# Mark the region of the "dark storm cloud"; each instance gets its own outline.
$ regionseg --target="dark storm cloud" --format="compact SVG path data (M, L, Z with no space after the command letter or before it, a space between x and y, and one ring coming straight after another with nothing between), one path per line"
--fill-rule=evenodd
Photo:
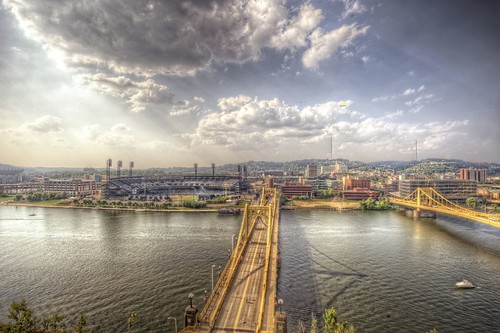
M5 6L13 12L27 33L52 47L63 50L68 57L68 63L85 67L99 65L109 67L119 72L152 75L159 73L186 75L207 67L213 61L240 63L259 58L262 48L269 47L281 50L307 46L306 38L323 18L321 11L305 3L296 15L292 16L280 1L272 0L262 3L255 2L214 0L208 1L103 1L63 1L59 0L27 1L4 0ZM287 36L285 40L279 39L281 35Z

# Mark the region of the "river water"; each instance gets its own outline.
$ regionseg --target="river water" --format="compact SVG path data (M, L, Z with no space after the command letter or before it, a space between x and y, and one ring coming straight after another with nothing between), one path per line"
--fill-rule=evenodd
M449 218L416 221L399 212L377 212L283 211L280 228L280 247L282 263L279 279L279 295L289 316L289 332L295 332L301 319L308 327L312 312L319 318L324 307L336 307L340 319L354 324L358 332L425 332L434 327L441 332L497 332L500 325L500 230L478 223ZM72 323L83 313L94 332L125 332L129 313L136 310L138 315L134 332L174 332L173 322L166 319L170 316L176 317L180 328L184 308L188 303L187 295L191 292L195 294L194 303L201 306L205 289L210 291L213 263L215 279L219 265L223 266L227 260L233 234L238 234L241 217L199 213L157 213L38 208L2 206L0 210L0 322L7 321L8 307L13 300L26 299L37 315L44 316L56 311L62 311ZM456 290L453 283L466 277L480 287L473 290Z

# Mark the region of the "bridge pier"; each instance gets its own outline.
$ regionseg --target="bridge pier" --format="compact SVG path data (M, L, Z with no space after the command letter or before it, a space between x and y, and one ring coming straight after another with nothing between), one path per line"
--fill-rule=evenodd
M432 211L417 209L415 210L413 210L413 217L416 218L436 218L436 212Z

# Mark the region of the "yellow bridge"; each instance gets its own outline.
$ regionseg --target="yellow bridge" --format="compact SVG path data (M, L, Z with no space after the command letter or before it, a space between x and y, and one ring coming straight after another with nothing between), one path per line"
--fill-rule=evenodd
M201 312L193 314L193 320L186 320L194 325L185 328L180 332L286 332L286 321L282 323L285 314L276 311L276 291L277 285L278 251L279 195L275 189L266 189L262 191L260 202L256 205L247 205L244 210L243 217L237 244L228 262ZM185 316L189 316L189 311L195 309L191 306L187 306Z
M488 214L465 208L448 200L432 188L419 188L406 197L402 198L390 197L389 200L391 203L416 209L417 210L423 210L437 212L469 219L491 225L496 227L500 227L500 214Z

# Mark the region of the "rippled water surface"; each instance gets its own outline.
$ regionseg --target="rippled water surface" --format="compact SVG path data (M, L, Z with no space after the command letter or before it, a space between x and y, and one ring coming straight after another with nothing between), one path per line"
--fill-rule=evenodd
M319 318L324 307L335 307L340 319L354 324L358 332L426 332L434 327L440 332L500 332L500 230L478 223L449 218L413 220L398 212L363 212L335 213L320 211L294 212L283 211L280 233L280 246L282 254L282 268L279 284L280 295L288 306L290 325L295 332L299 320L309 320L312 311ZM480 288L472 290L456 290L453 285L464 277L472 281Z
M284 308L289 314L289 332L295 332L299 320L309 321L312 312L319 316L324 307L336 307L341 320L352 322L359 332L424 332L435 326L440 332L497 332L500 325L500 231L491 227L456 219L445 219L414 221L397 212L363 212L339 213L320 211L295 212L283 211L280 232L280 245L282 261L279 283L279 296L285 300ZM238 234L241 217L221 217L214 214L121 212L63 209L36 209L34 217L32 208L2 206L0 210L0 321L6 321L9 304L24 297L39 315L46 315L57 310L63 311L73 322L83 312L95 332L125 332L127 317L133 309L139 313L135 332L173 332L173 323L166 318L174 315L180 323L189 292L195 293L195 303L201 305L204 290L211 287L211 264L224 265L231 247L231 234ZM481 287L474 290L454 290L454 283L465 277Z

